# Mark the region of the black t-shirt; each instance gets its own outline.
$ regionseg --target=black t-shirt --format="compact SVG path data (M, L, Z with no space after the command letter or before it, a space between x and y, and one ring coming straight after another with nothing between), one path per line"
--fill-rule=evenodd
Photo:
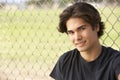
M95 60L90 62L86 62L80 55L79 51L76 49L69 51L63 54L59 59L50 75L50 76L56 80L117 80L118 74L120 74L120 53L117 51L109 47L108 48L103 46L102 47L102 51L99 57Z

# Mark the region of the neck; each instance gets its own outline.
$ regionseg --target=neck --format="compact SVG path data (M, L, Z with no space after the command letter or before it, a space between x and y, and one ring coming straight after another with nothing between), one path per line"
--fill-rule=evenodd
M88 62L94 61L100 54L102 50L102 48L100 44L96 46L95 46L87 51L83 52L80 52L81 56Z

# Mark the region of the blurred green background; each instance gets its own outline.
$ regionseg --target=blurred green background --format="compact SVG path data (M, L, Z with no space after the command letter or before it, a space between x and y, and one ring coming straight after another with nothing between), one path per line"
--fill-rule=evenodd
M66 34L62 34L57 31L57 27L59 22L59 15L63 10L66 7L54 8L50 8L52 7L46 8L35 8L37 7L28 9L7 8L9 9L1 8L0 11L0 72L0 76L1 80L51 80L50 76L49 78L49 73L50 73L52 69L60 55L61 55L68 50L73 49L74 47L69 40L69 39ZM98 9L101 15L103 23L104 21L106 27L104 36L102 36L100 40L102 45L109 46L110 46L118 50L120 50L120 7L116 4L112 6L110 4L108 5L99 4L91 3L92 4Z

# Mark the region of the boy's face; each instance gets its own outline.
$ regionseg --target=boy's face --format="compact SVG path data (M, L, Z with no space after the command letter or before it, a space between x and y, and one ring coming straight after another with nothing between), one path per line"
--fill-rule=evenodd
M99 27L97 27L93 30L91 25L83 20L84 19L78 18L70 18L66 23L67 29L67 33L71 41L80 52L85 52L90 50L91 49L96 48L96 44L98 44L99 40L98 39L97 32L99 31Z

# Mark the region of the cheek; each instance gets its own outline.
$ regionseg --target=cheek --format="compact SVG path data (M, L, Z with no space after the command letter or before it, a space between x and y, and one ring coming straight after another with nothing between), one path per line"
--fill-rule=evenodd
M91 39L91 38L95 37L95 32L91 31L87 31L82 34L82 35L87 38Z
M69 36L70 41L73 43L74 43L74 37L73 36Z
M88 39L91 43L92 42L96 41L97 37L97 33L93 32L89 32L91 33L87 33L86 35L87 41Z
M87 32L82 33L82 39L85 39L89 41L89 40L94 39L95 35L94 37L95 34L94 33L90 31L85 31Z

